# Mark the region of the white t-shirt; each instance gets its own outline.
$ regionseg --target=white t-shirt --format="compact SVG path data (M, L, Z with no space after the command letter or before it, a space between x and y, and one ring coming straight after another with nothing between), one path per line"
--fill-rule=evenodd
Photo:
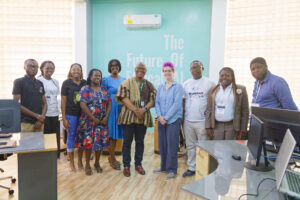
M206 110L208 93L211 87L215 85L214 82L203 76L202 77L202 78L196 80L194 79L190 79L186 81L183 85L184 90L185 106L185 120L193 122L204 121L205 121L205 112Z
M50 80L45 79L43 76L41 76L36 79L40 80L43 83L44 87L46 100L47 102L47 106L48 106L46 115L47 117L51 117L58 116L59 114L58 104L57 97L59 93L59 82L53 78Z

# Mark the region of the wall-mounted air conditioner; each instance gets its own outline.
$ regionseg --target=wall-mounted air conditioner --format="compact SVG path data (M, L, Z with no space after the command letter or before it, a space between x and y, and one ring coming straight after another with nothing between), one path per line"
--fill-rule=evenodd
M148 14L146 15L125 15L124 18L124 25L128 28L159 28L161 24L161 15L159 14Z

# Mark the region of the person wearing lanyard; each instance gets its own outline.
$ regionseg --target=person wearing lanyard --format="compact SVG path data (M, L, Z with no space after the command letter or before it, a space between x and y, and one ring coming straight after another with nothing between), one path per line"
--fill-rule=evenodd
M36 79L40 80L43 83L45 91L45 95L48 107L46 115L46 117L44 125L44 134L56 133L58 151L57 152L57 156L59 159L60 155L60 123L58 118L59 116L59 111L57 97L59 94L59 83L56 79L52 78L52 76L55 70L55 66L53 62L48 60L43 62L40 67L41 72L41 76L40 76Z
M117 123L122 125L123 131L123 137L124 137L122 150L124 170L123 171L124 176L129 177L130 175L131 149L131 145L134 136L136 145L135 150L135 169L139 174L144 175L145 171L142 166L142 162L144 149L144 139L146 132L147 127L153 127L153 122L150 110L154 105L156 93L156 91L152 83L145 79L144 78L147 70L145 64L141 63L137 63L135 70L135 77L127 79L121 83L115 96L115 99L118 104L122 104L121 110L118 117Z
M159 143L159 147L161 159L161 165L159 169L154 170L154 173L168 172L166 179L176 178L178 164L177 159L177 154L179 139L180 129L182 114L182 104L183 88L180 83L174 81L174 66L172 62L167 62L162 65L163 70L163 74L166 79L166 82L159 85L157 90L157 94L155 104L155 109L159 120L158 123Z
M241 85L237 85L235 81L234 71L228 67L223 67L219 73L219 84L218 84L210 89L208 97L208 101L206 111L205 127L208 135L211 139L220 140L224 140L243 139L246 137L248 120L249 116L249 108L248 97L247 92L245 87Z
M252 106L255 106L271 108L276 108L294 110L298 110L298 109L292 97L291 92L287 83L282 77L277 76L273 74L268 70L268 66L265 59L261 57L255 57L250 63L250 69L253 77L256 79L252 96Z

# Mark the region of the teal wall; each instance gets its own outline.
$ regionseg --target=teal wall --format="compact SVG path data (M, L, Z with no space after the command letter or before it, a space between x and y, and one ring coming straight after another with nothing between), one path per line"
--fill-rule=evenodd
M182 83L191 77L189 66L193 60L199 60L203 62L204 67L208 66L209 56L210 31L211 15L211 0L175 0L171 1L165 0L151 0L153 1L137 0L133 1L127 0L94 0L92 4L92 66L87 67L88 71L92 68L98 68L102 70L104 76L108 75L107 67L109 60L115 58L121 61L122 67L121 76L128 78L134 76L134 70L135 64L139 61L143 61L147 66L147 70L146 79L150 80L156 88L164 79L161 72L161 66L163 62L172 61L175 65L175 80ZM162 18L162 23L160 29L127 29L123 23L123 16L129 14L160 14ZM152 108L152 115L155 116L155 112ZM207 76L207 68L203 74ZM178 45L179 40L181 44L179 49ZM151 132L154 129L147 129Z
M172 61L176 67L176 80L182 82L191 77L189 70L189 64L196 59L201 60L207 67L209 58L210 25L211 17L211 0L176 0L170 1L164 0L158 1L154 0L150 1L141 1L117 0L113 1L103 0L96 0L92 2L92 27L93 53L92 66L88 66L88 70L94 67L102 69L104 75L108 75L107 69L107 65L110 59L116 58L120 60L122 67L121 75L125 77L130 77L134 75L134 71L135 63L143 57L144 64L146 63L148 71L146 77L149 80L156 86L164 80L161 74L161 63L168 61ZM128 14L161 14L162 18L162 26L158 29L127 29L123 23L123 16ZM180 48L175 49L176 41L184 41ZM205 70L204 74L207 74L207 70Z

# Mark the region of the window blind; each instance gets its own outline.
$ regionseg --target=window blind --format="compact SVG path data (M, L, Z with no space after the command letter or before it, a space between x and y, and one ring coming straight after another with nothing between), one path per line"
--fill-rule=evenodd
M24 67L24 61L29 58L33 58L37 60L40 65L43 61L48 60L53 61L56 67L53 77L61 83L66 77L73 58L72 50L73 42L73 34L72 0L0 0L0 87L0 98L12 98L12 93L13 81L17 78L24 76L25 72Z
M249 64L252 59L259 56L266 59L269 69L272 73L282 77L288 82L293 98L299 109L300 107L300 31L300 1L298 0L236 0L228 0L225 51L225 65L234 68L237 83L245 85L249 96L249 100L252 100L252 95L255 79L252 77Z

